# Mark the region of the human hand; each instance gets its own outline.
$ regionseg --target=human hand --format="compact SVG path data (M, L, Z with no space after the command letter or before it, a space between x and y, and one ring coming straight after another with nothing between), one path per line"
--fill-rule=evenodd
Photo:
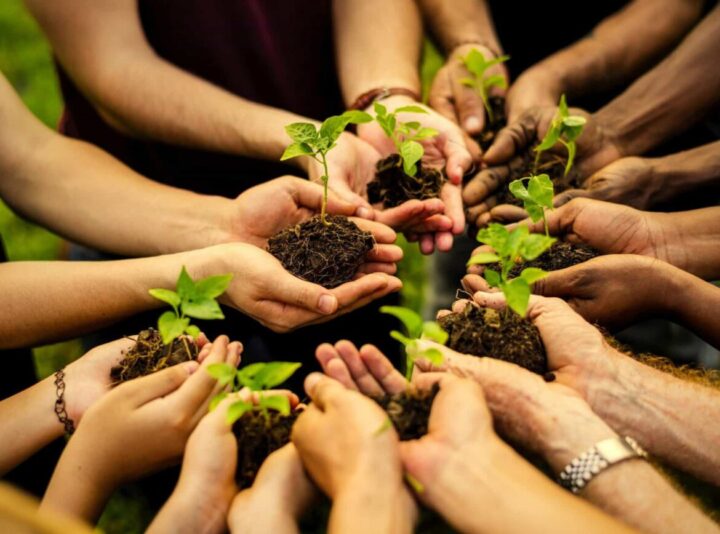
M119 484L133 480L173 464L180 459L189 435L207 411L210 400L223 388L205 371L210 364L224 362L234 366L239 363L242 347L239 342L230 342L226 336L220 336L214 342L203 347L198 357L202 362L185 362L150 375L121 384L105 395L89 409L63 454L46 493L43 504L92 521L101 510L104 501Z
M405 378L392 364L389 360L377 347L367 344L358 349L351 341L341 340L333 345L326 343L316 347L316 357L326 375L336 380L349 389L357 391L369 396L376 396L401 393L407 390L409 384Z
M242 491L233 499L227 520L230 531L247 534L263 534L268 532L289 533L298 533L298 521L317 495L317 490L305 472L299 455L294 445L290 443L272 453L263 463L251 488Z
M617 255L604 255L571 267L551 272L533 285L533 293L544 296L562 298L575 311L590 323L596 323L610 329L620 329L646 317L669 312L674 308L673 302L678 298L674 291L674 280L685 273L665 262L652 258L629 254ZM463 285L469 292L488 291L489 287L483 278L477 275L468 275L463 280Z
M274 256L254 246L241 243L231 243L194 251L192 261L200 265L196 270L201 276L229 272L235 275L225 294L220 298L221 302L239 310L276 332L287 332L300 327L327 321L361 307L376 299L402 288L402 282L391 274L395 272L394 262L402 258L402 249L392 244L396 234L388 228L375 222L356 219L356 223L363 229L372 231L378 244L368 255L368 263L362 266L356 279L331 289L305 281L290 274Z
M507 118L508 124L514 124L522 116L531 109L552 107L556 106L563 92L557 77L543 68L536 65L524 71L510 86L506 98Z
M463 58L473 49L478 50L488 61L497 57L495 53L482 44L464 44L456 48L449 54L445 64L436 75L431 86L428 103L440 114L449 120L460 125L469 135L477 135L481 133L486 124L486 111L481 98L476 90L463 84L462 80L472 77L463 62ZM501 75L508 83L509 79L506 67L502 63L491 67L486 72L486 76ZM491 95L504 96L505 90L494 86L491 91Z

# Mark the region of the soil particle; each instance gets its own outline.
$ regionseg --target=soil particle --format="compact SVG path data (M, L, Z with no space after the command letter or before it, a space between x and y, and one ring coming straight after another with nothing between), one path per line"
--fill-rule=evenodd
M431 389L422 391L413 389L397 394L373 398L387 413L401 440L417 439L427 434L430 411L433 401L440 387L436 383Z
M597 250L589 246L582 244L573 244L562 241L556 241L549 249L534 260L521 263L512 268L509 274L509 278L515 278L520 275L523 269L530 267L539 268L549 272L566 268L588 261L600 255Z
M418 170L415 176L409 176L403 171L402 160L398 154L393 154L377 163L376 178L367 185L368 200L373 204L382 202L385 208L395 207L409 200L417 199L422 200L439 197L442 186L445 180L438 170L424 167L418 162Z

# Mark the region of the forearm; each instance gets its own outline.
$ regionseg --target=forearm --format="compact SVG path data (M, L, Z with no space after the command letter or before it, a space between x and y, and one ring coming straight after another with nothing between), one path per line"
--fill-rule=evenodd
M232 201L226 198L202 195L153 182L137 174L107 154L91 145L54 135L43 145L37 147L33 154L13 175L6 178L0 188L4 198L17 212L74 241L117 254L133 256L145 256L196 249L230 240L229 221ZM82 199L78 202L78 193L82 192Z
M333 22L340 82L345 103L350 106L362 93L381 87L401 87L419 92L420 84L418 70L422 28L419 14L413 0L367 0L360 2L352 0L333 0Z
M708 72L714 72L715 58L720 55L720 42L716 37L720 29L720 7L716 7L684 40L678 48L660 64L642 77L622 94L593 115L593 120L615 134L625 155L637 155L642 154L667 139L678 134L705 117L707 112L715 106L720 89L720 76L708 76Z
M534 72L543 71L554 78L558 92L557 97L564 93L572 97L590 92L613 88L632 79L667 53L688 30L700 15L703 2L698 0L635 0L618 12L604 20L585 38L543 60L529 70L528 75Z
M642 531L654 533L671 533L686 530L694 532L715 532L712 522L707 518L668 483L648 462L637 459L631 459L609 467L592 478L580 495L613 516ZM581 400L566 403L561 406L549 399L547 405L540 401L542 413L537 416L546 422L538 425L539 450L555 473L560 473L570 462L601 441L618 435ZM640 440L634 428L628 428L623 433Z
M147 293L149 289L157 287L173 288L182 267L186 265L191 276L197 277L201 273L211 272L214 256L202 250L192 252L151 258L105 262L11 262L0 266L0 293L4 296L0 314L0 348L9 348L38 345L89 332L140 312L158 307L162 304Z
M445 51L449 53L460 44L474 43L483 45L498 53L502 52L502 46L498 39L490 10L486 0L454 0L450 2L443 0L418 0L425 19L431 30Z
M53 383L54 378L50 377L21 392L0 402L0 441L3 445L0 449L0 475L4 474L16 466L36 452L63 434L63 428L54 411L54 407L56 396L56 389Z
M720 484L720 450L717 446L720 441L720 427L716 424L720 416L720 391L680 379L645 365L619 353L614 353L613 360L614 376L602 377L589 383L586 397L594 411L619 434L630 435L652 454L683 471L716 484Z
M391 476L386 479L380 477L372 481L368 480L367 473L361 473L357 480L347 485L333 500L328 526L328 533L335 534L375 532L389 533L408 533L413 531L417 513L414 500L400 480L395 482Z
M720 279L720 215L720 206L682 212L666 213L652 213L652 218L657 222L660 229L655 237L656 241L655 246L664 260L694 275L707 280L715 280Z
M669 301L666 307L669 317L674 321L693 331L716 348L720 348L720 288L713 284L709 283L681 270L677 269L674 276L669 285L671 289L664 298Z
M692 149L658 158L653 158L646 160L652 165L653 171L659 186L657 191L652 200L653 204L670 201L679 194L709 186L717 186L720 181L720 140Z

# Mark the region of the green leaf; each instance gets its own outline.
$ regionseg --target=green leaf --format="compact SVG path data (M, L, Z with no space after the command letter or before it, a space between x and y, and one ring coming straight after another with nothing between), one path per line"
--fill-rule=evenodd
M487 90L493 87L497 87L501 89L507 89L507 79L503 76L499 74L489 76L489 77L483 80L483 84L486 90Z
M556 240L555 238L547 236L543 234L529 234L523 241L519 250L519 254L524 260L528 261L536 259L538 257L550 247Z
M490 246L500 255L504 255L510 233L503 225L497 223L493 223L478 231L477 236L477 241Z
M426 139L437 136L439 134L438 130L431 128L423 127L418 130L414 136L413 139L417 141Z
M259 400L259 406L262 408L274 410L287 417L290 414L291 410L290 402L287 396L283 395L272 395L270 396L261 396Z
M214 298L218 297L224 293L228 287L233 277L232 273L231 274L219 275L207 277L196 282L196 289L195 293L197 296L201 296L209 298Z
M403 171L409 176L414 176L417 171L417 162L420 161L424 153L423 146L414 141L404 141L400 146L400 155L403 160Z
M552 209L553 205L553 182L547 174L539 174L541 175L531 176L529 181L527 190L530 197L534 202L541 206Z
M426 114L429 112L424 108L417 105L408 105L397 108L394 112L395 114L400 113L421 113Z
M423 327L423 321L421 316L414 311L408 308L396 306L380 306L380 312L394 316L402 322L406 330L406 334L411 338L416 339L421 336Z
M444 345L447 341L449 335L437 322L433 321L427 321L423 323L422 336L423 339L428 339L440 344Z
M393 426L392 421L389 417L387 417L381 426L373 433L373 437L377 437L377 436L381 435L387 431Z
M177 292L181 299L181 301L193 295L195 290L195 284L194 282L187 272L185 266L183 266L177 282Z
M409 130L416 130L420 128L421 127L421 123L417 121L410 121L412 122L408 122L404 123L404 126Z
M543 216L543 208L539 206L531 200L527 200L524 204L524 208L528 213L530 217L533 222L538 222Z
M522 244L528 235L530 230L525 226L517 226L509 235L503 256L507 257L510 261L514 261L518 255Z
M155 289L150 289L149 294L155 298L161 301L171 305L175 310L180 304L181 300L179 295L174 291L166 289L159 288Z
M484 269L483 275L485 279L490 287L499 287L502 281L500 273L492 269Z
M395 329L390 332L390 336L398 341L403 344L406 348L410 346L415 343L415 340L405 336L405 335Z
M553 123L548 130L540 144L535 148L535 152L541 152L549 149L553 147L557 142L560 137L561 133L561 127Z
M568 108L565 94L562 94L558 105L558 113L560 118L563 119L569 116L569 110Z
M348 124L357 124L368 123L372 121L373 117L369 114L363 111L359 110L347 110L340 116L346 120L347 120Z
M190 335L193 339L197 340L201 333L200 329L196 326L191 324L186 327L184 331L187 335Z
M224 319L224 315L218 303L213 298L199 297L192 297L189 299L182 302L182 310L185 315L197 319L205 320Z
M244 414L249 411L253 409L253 404L245 401L239 400L229 406L226 416L226 421L228 424L232 424L238 420Z
M435 348L429 348L414 355L412 359L421 359L419 358L427 359L434 366L438 367L442 365L444 360L443 354L439 349Z
M280 160L283 161L294 158L300 156L310 155L315 154L313 150L308 144L304 143L292 143L286 148L281 157Z
M228 392L223 391L218 394L214 396L209 405L209 411L211 411L215 410L220 403L228 396Z
M480 265L487 264L496 263L500 261L500 257L495 254L491 253L479 253L469 258L471 259L467 262L467 266L476 265Z
M250 364L237 371L237 376L240 383L245 387L247 387L254 391L258 391L260 388L256 383L254 379L256 376L267 363L259 362L257 363Z
M547 272L541 269L532 267L528 267L523 270L520 275L521 278L526 281L528 285L531 285L537 281L546 277L548 274Z
M471 78L462 78L459 80L461 84L467 87L474 88L475 88L477 84L475 80Z
M216 363L208 366L207 369L208 374L217 380L220 385L224 386L232 383L236 376L237 370L234 366L224 363Z
M477 49L471 49L468 53L462 60L466 68L479 79L481 79L488 65L484 55Z
M527 282L522 278L517 278L506 283L502 284L501 288L506 298L507 303L510 308L523 318L526 313L531 291Z
M301 364L296 362L287 362L276 361L266 363L258 370L253 379L256 386L260 389L271 389L283 383L301 367Z
M408 484L412 488L414 492L418 494L422 494L425 490L424 485L409 473L405 472L404 476Z
M174 311L166 311L159 317L158 324L158 329L165 345L169 345L173 340L182 335L189 324L190 320L189 318L179 318Z
M572 128L582 127L586 125L587 121L585 117L575 115L571 115L566 117L562 120L563 125Z
M295 123L291 123L285 127L286 132L295 143L300 144L311 144L318 138L318 132L314 124L302 122Z
M523 179L512 180L508 186L509 190L513 195L516 198L520 200L528 200L530 197L529 191L524 184Z
M334 143L345 129L349 123L348 119L342 116L331 116L323 122L319 131L319 137L328 141L328 146Z
M507 55L503 55L496 58L490 60L486 62L486 69L495 65L503 63L509 60L511 56Z
M565 145L568 151L568 159L564 171L565 177L569 172L573 165L576 153L576 144L573 142L569 142Z

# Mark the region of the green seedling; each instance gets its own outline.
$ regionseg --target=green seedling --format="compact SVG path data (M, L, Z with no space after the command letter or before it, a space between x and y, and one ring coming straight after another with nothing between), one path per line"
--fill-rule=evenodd
M386 107L375 101L374 108L376 114L375 119L385 133L393 142L402 160L404 173L410 176L415 176L417 172L417 163L422 159L424 152L422 145L418 142L438 135L438 131L432 128L423 127L420 122L414 121L404 123L397 120L397 113L407 112L412 113L429 113L424 108L414 105L399 107L393 112L388 112Z
M510 192L518 199L523 201L524 207L533 222L538 222L541 218L544 223L545 235L549 237L549 229L546 214L546 210L553 210L553 204L554 190L552 181L547 174L540 174L512 181L509 185ZM527 186L524 185L527 180Z
M293 142L285 150L281 157L281 161L301 156L310 157L322 165L323 169L323 174L321 178L324 188L324 192L321 210L321 219L324 225L329 225L326 216L329 174L327 160L328 152L337 145L337 140L349 124L360 124L372 121L372 116L362 111L350 110L341 115L329 117L317 128L314 124L301 122L289 124L285 128Z
M183 265L175 291L160 288L148 290L151 296L172 306L173 310L164 312L158 319L158 329L165 345L170 345L173 340L184 334L189 335L196 339L201 332L197 326L190 324L190 318L205 320L224 319L224 315L216 299L226 291L234 275L230 274L211 276L194 282Z
M587 121L584 117L575 115L570 115L566 100L564 93L560 99L557 111L545 136L539 145L534 149L536 153L533 172L536 173L539 163L540 155L545 151L551 148L558 142L564 145L568 152L568 158L564 172L565 177L569 172L574 162L577 147L575 141L580 137Z
M431 340L444 345L448 338L448 334L434 321L423 321L422 317L411 309L395 306L381 306L380 311L395 317L402 322L406 330L405 334L395 330L391 331L390 335L405 346L406 356L406 378L410 381L415 360L426 359L436 366L442 365L443 356L440 350L433 348L422 350L418 348L417 340L421 338Z
M460 80L463 85L473 88L480 97L486 110L489 122L493 124L494 120L493 112L489 102L489 92L494 87L505 89L507 88L507 81L505 77L499 74L487 76L486 71L490 68L496 65L501 64L510 59L507 55L502 56L487 61L483 54L478 49L473 49L465 56L460 58L466 68L473 76L472 78L464 78Z
M256 363L248 365L238 370L234 366L224 363L220 363L209 365L207 371L222 386L230 385L231 391L235 392L245 387L258 394L258 404L248 401L238 400L229 406L226 418L228 424L232 424L236 421L245 413L252 410L260 410L267 418L269 414L268 410L274 410L285 416L289 415L291 409L288 397L284 395L268 395L263 392L280 385L290 378L302 364L294 362L271 362L267 363ZM227 397L228 392L222 392L213 398L210 405L210 410L214 410L222 400Z
M512 268L517 264L535 259L548 249L555 242L555 238L540 234L531 234L526 226L519 226L511 232L501 224L493 223L478 232L477 240L482 243L488 245L494 249L494 253L480 253L474 256L468 261L468 265L491 264L500 263L500 272L486 267L483 274L485 279L491 287L497 287L502 291L510 308L522 317L526 315L527 308L533 283L545 277L548 273L541 269L532 267L526 268L521 272L519 277L510 280L509 275Z

